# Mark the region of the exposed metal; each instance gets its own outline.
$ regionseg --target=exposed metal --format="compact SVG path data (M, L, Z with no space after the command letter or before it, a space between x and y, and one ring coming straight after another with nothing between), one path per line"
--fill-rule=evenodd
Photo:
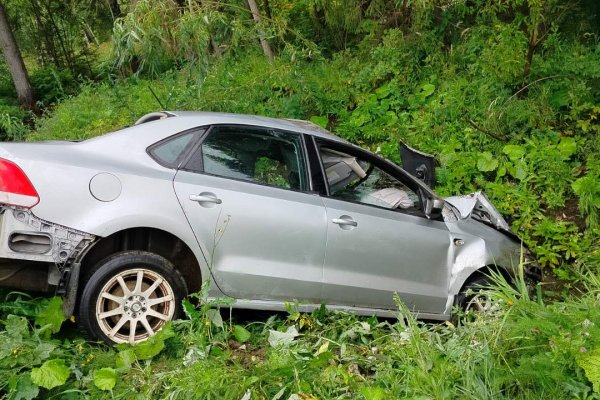
M466 219L471 217L493 225L497 228L507 231L511 231L509 225L495 207L491 203L485 194L481 192L477 192L466 195L450 197L444 199L458 209L461 219Z
M37 218L30 210L6 206L0 206L0 258L27 260L63 264L75 258L88 246L93 242L96 236Z

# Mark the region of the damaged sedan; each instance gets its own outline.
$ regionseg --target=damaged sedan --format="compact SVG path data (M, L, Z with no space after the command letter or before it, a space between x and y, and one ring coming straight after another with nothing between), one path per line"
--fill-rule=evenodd
M73 315L88 338L114 343L137 343L155 334L165 323L181 315L181 300L209 281L210 297L227 296L235 299L234 307L265 310L283 310L286 301L297 299L302 310L310 311L324 302L330 309L349 310L364 315L397 316L394 293L420 318L443 320L451 319L454 307L464 307L473 299L468 289L483 283L491 269L513 278L520 263L521 242L482 192L443 200L432 191L435 164L432 158L401 144L400 149L404 169L385 159L349 143L308 122L243 115L194 112L158 112L146 115L129 128L80 142L0 143L0 286L63 296L65 316ZM539 269L529 264L525 272L533 278L539 277Z

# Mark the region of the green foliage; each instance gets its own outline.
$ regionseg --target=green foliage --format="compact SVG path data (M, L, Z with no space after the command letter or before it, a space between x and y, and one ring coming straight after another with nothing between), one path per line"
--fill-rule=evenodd
M47 361L46 361L38 368L33 368L31 371L31 379L32 383L47 389L51 389L58 386L64 385L69 377L70 373L69 369L65 364L64 360L60 359L52 359Z
M108 391L112 390L116 386L117 372L112 368L106 367L101 369L100 369L94 373L94 384L97 388L101 390Z
M47 67L43 68L39 68L32 72L30 78L32 86L39 104L47 107L65 98L78 92L79 84L75 79L69 70L59 69L55 67Z
M45 26L30 24L32 4L49 4L45 16L58 2L9 0L8 6L23 48L45 61L31 77L45 111L30 129L31 115L18 110L6 68L0 62L0 135L3 140L82 140L129 125L143 114L161 108L148 87L152 88L166 109L221 111L307 119L399 163L398 141L438 156L437 191L444 196L484 190L544 267L549 267L560 278L584 287L583 294L546 304L500 282L496 295L501 305L501 312L458 325L418 323L400 306L398 321L382 321L319 309L311 314L301 313L297 303L288 303L288 318L275 317L247 324L223 317L231 299L208 299L208 286L183 303L186 321L175 321L145 343L115 350L63 338L59 299L39 301L21 293L8 293L0 304L0 391L7 398L61 397L118 398L269 398L274 399L355 398L375 399L390 398L598 398L598 355L600 328L597 300L600 257L599 200L600 160L600 44L599 6L592 1L561 2L556 0L479 2L273 0L263 11L263 23L254 24L244 2L175 2L170 0L119 2L121 13L113 26L103 2L95 14L86 3L68 5L62 32L68 33L62 43L72 44L72 68L57 66L62 58L44 53L51 42L33 48L46 37L31 33ZM96 65L79 39L86 22L101 40L112 34L102 65ZM278 56L270 63L259 51L258 34L266 34ZM258 167L265 180L277 182L277 166L264 162ZM100 71L103 81L82 83L91 71Z
M574 193L579 197L579 207L581 214L585 217L587 226L592 229L599 227L600 205L600 174L588 173L586 176L579 178L573 182L572 186Z
M63 301L61 297L54 297L49 300L42 303L42 310L37 315L35 319L35 325L41 328L48 336L53 333L57 333L60 330L61 326L65 319L62 306L63 305Z
M324 306L310 314L299 312L297 303L288 303L288 318L277 316L243 326L229 320L217 322L210 310L223 305L224 299L208 301L204 291L195 295L199 305L186 304L189 320L175 322L158 333L163 338L136 346L122 345L119 352L75 339L62 341L44 337L43 329L32 329L27 318L11 315L2 318L4 328L0 330L0 389L10 398L30 399L36 396L51 397L70 392L85 398L105 398L104 391L115 397L158 398L244 398L353 398L359 396L366 399L397 398L456 398L466 394L478 399L595 398L598 394L598 349L600 345L600 312L596 306L600 283L596 274L579 275L586 294L545 305L543 298L530 299L522 276L513 286L497 275L496 289L490 294L499 311L458 324L426 324L416 321L405 306L399 304L398 319L382 321L341 312L328 312Z

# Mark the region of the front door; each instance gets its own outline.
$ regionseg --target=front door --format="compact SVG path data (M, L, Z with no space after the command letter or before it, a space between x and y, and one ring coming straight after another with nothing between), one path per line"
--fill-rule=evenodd
M246 299L318 301L321 293L322 270L326 239L326 213L321 198L309 192L302 138L298 134L244 126L216 126L211 128L202 140L202 145L175 177L174 185L178 198L209 263L212 275L221 290L232 297Z
M349 146L320 142L319 151L329 188L329 195L324 198L327 215L327 247L324 268L324 293L327 303L376 308L395 308L394 293L398 294L400 298L410 310L425 313L443 313L447 304L451 240L445 222L429 220L424 216L417 185L409 178L401 177L396 168L376 157Z

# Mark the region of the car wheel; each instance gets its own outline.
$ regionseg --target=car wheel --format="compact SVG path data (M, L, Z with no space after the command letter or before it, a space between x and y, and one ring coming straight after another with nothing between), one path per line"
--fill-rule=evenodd
M182 299L188 294L185 281L170 261L158 255L142 251L127 251L115 254L102 261L95 267L91 276L86 284L80 299L78 318L80 327L90 338L104 341L110 344L127 342L133 344L143 341L156 333L168 322L178 317Z
M491 296L489 291L492 284L491 280L487 277L481 276L466 284L457 296L456 304L460 310L464 312L465 316L471 319L482 313L494 313L500 309L500 305L497 298Z

